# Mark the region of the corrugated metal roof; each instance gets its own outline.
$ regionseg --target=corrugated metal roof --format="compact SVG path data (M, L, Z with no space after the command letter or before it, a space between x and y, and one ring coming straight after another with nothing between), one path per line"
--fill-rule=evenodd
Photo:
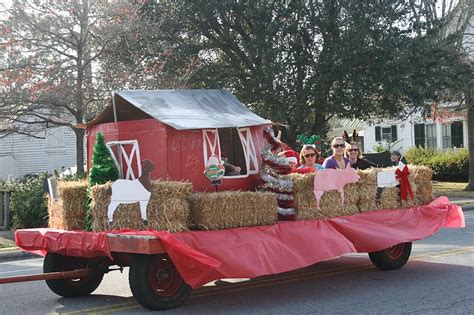
M241 127L268 124L272 122L262 118L252 112L247 108L231 93L225 90L131 90L129 91L120 91L115 93L115 98L120 97L137 108L154 118L179 130L192 129Z

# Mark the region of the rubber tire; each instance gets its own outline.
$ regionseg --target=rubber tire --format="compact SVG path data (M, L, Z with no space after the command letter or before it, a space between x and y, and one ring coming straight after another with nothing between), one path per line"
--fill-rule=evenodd
M151 310L163 310L175 308L184 303L192 292L192 288L183 281L182 281L177 289L176 293L170 296L161 296L157 293L155 291L150 283L149 276L149 271L158 260L163 259L167 260L171 263L173 268L178 272L175 268L173 263L167 255L134 255L130 268L129 275L129 283L133 295L139 304ZM182 280L181 276L178 274L181 279Z
M395 245L398 246L402 244L403 248L400 256L395 259L391 257L386 252L390 249L385 249L380 251L369 253L369 257L373 264L379 269L384 271L395 270L402 268L407 262L410 256L412 247L412 242L405 242L407 243L402 243Z
M68 298L87 296L97 289L103 278L104 272L92 267L91 275L88 279L76 281L69 279L45 280L49 288L55 293L60 296ZM79 268L84 268L87 266L87 262L83 259L79 257L66 256L53 253L47 253L43 265L43 271L46 273L51 272L70 271Z

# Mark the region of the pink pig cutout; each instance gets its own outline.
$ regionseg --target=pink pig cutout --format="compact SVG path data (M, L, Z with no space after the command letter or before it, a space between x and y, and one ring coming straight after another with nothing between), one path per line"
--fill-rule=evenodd
M344 193L343 189L346 184L358 182L360 178L355 169L351 168L344 169L329 169L317 170L314 181L314 192L316 199L317 209L320 209L320 200L324 192L336 190L340 193L341 197L341 205L344 206Z

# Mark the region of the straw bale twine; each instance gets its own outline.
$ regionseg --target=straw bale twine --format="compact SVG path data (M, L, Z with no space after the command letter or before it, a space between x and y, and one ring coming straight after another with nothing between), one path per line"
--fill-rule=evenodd
M212 193L195 193L190 195L189 200L191 208L191 220L194 225L201 229L210 230L215 230L228 228L256 226L273 224L276 220L277 214L277 199L275 194L266 192L227 191Z
M192 190L192 184L188 182L183 182L161 181L157 180L152 182L151 196L147 208L148 227L144 226L141 216L139 204L138 202L130 204L122 204L118 206L113 215L113 225L109 228L107 220L107 211L111 196L111 183L101 185L97 185L91 188L91 207L93 219L93 231L104 231L110 229L119 229L126 228L140 230L151 228L173 232L186 230L189 222L189 206L186 199Z
M359 198L357 204L358 208L360 212L372 211L377 209L376 199L377 195L377 175L378 169L372 168L373 169L358 170L358 174L360 177L358 184L359 188Z
M58 191L58 200L52 203L50 201L50 206L48 210L49 214L49 221L48 223L49 227L68 230L75 230L84 229L85 219L85 213L86 191L88 183L84 180L78 181L59 181L57 185Z

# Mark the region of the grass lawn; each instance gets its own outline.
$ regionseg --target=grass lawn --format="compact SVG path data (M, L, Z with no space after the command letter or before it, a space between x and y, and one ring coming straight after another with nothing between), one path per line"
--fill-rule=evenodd
M7 248L12 248L16 247L15 243L13 242L6 242L0 241L0 249Z
M433 181L433 193L436 197L441 196L446 196L450 198L465 198L474 199L474 191L464 191L464 189L467 185L467 183L449 182L443 182Z

